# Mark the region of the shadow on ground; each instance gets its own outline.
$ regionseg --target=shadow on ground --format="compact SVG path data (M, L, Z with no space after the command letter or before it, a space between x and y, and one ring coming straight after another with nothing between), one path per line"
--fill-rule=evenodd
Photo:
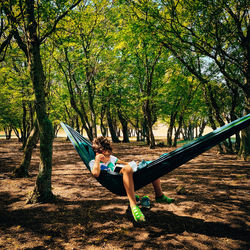
M38 169L39 151L36 151L33 160L36 164L31 169L31 177L24 179L12 179L6 175L20 160L14 153L16 142L12 141L0 145L0 158L1 162L0 181L0 248L11 249L74 249L94 248L117 249L121 248L146 249L172 249L176 248L189 249L249 249L249 178L248 174L250 167L248 163L238 160L233 156L221 156L216 154L214 150L200 156L165 176L161 180L164 192L172 197L176 198L175 204L165 205L154 203L153 187L149 185L138 192L141 196L145 194L150 196L152 203L152 209L144 211L147 221L144 225L135 224L129 210L126 197L118 197L101 187L86 169L70 143L61 139L55 141L54 150L52 186L53 184L53 191L58 197L56 204L42 204L26 205L25 200L28 192L32 190ZM127 144L114 145L118 155L124 153L125 148L129 151L136 151L140 148L140 156L147 159L149 153L156 158L163 153L167 148L152 150L142 146L138 147ZM176 187L183 187L185 192L178 195L176 191ZM130 160L134 160L135 155L131 155ZM14 147L11 151L10 146Z

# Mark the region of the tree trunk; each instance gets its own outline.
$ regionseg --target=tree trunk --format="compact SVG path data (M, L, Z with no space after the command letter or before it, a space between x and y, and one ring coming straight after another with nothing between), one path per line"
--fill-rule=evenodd
M27 111L26 106L24 101L22 101L23 114L22 121L23 130L21 131L23 131L22 136L22 149L24 149L26 145L27 139L27 128L26 115Z
M11 136L12 128L6 127L4 128L5 134L5 136L7 140L11 139Z
M53 127L51 121L50 121L46 112L45 85L45 77L42 64L40 50L40 42L37 35L37 25L34 14L34 1L26 0L27 15L28 37L28 55L29 69L35 95L35 109L37 117L39 130L40 140L40 161L39 172L34 189L27 201L28 203L43 202L48 202L54 199L54 195L52 194L51 185L52 159L52 150L54 134L53 133Z
M60 129L61 128L59 124L56 125L55 124L53 128L54 138L57 138L58 137L58 133Z
M173 112L175 113L172 113L170 118L170 122L167 134L167 147L172 147L172 138L174 126L175 121L177 114L177 112Z
M239 154L240 158L244 159L245 161L249 161L250 159L250 126L246 128L247 129L242 130L241 135L241 142Z
M148 130L146 118L144 117L143 121L142 122L142 126L141 124L142 128L141 133L142 140L144 143L146 139L147 146L148 145L150 145L149 133Z
M244 45L246 58L244 67L245 77L244 85L245 103L245 107L246 114L250 114L250 45L249 41L250 37L250 27L248 23L247 35L245 38L244 43L241 43ZM239 156L245 160L249 160L250 158L250 125L249 127L243 130L241 134L242 135Z
M82 124L83 127L86 132L89 139L91 141L93 140L93 136L92 129L88 121L87 112L86 114L85 108L83 103L81 101L81 109L79 109L76 103L76 101L72 93L70 93L70 99L72 108L74 109L79 116L81 120Z
M88 81L86 83L88 91L88 97L89 105L91 120L91 126L93 137L93 138L97 137L97 133L96 118L95 110L94 105L94 87L90 84L92 83ZM87 75L88 80L89 79L89 75L91 75L89 72ZM92 84L95 85L93 82Z
M116 132L114 128L113 123L110 112L109 107L107 107L106 114L109 128L112 140L112 142L117 143L121 142L120 141L118 137L117 136Z
M208 91L211 105L212 106L215 113L215 117L216 119L219 123L221 127L225 125L225 121L224 123L222 116L221 118L221 113L218 105L217 104L216 100L214 96L213 91L211 87L211 85L207 84ZM226 152L226 153L230 154L234 153L233 152L232 144L229 143L225 140L226 141L222 142L225 148Z
M217 128L213 117L213 111L212 107L213 108L211 103L210 100L206 86L204 86L205 99L207 107L208 107L209 111L208 116L210 124L212 129L215 130ZM222 154L224 152L223 148L220 142L220 144L217 145L218 148L220 153Z
M81 133L79 121L78 117L77 115L75 119L76 123L76 131L80 133Z
M102 136L106 137L108 132L107 129L108 131L106 124L104 122L105 119L106 105L104 105L101 107L100 118L100 127Z
M107 129L103 122L103 120L101 117L100 126L102 136L106 137L107 135Z
M202 136L204 131L207 124L207 122L203 120L199 127L199 132L197 137L201 137Z
M247 128L241 131L241 142L239 154L238 154L240 158L245 159L243 160L249 161L250 159L250 126L247 127ZM250 96L248 99L246 96L246 114L250 114ZM248 89L249 97L250 95L250 87L249 85ZM250 83L249 84L250 86Z
M125 143L129 143L129 139L128 128L128 121L125 119L120 111L118 111L118 115L120 122L122 126L123 138L123 142Z
M38 125L36 121L33 129L27 141L24 151L23 158L20 165L13 171L14 176L19 178L24 177L28 177L29 175L28 171L30 164L31 159L33 150L37 143L39 138L39 134Z
M145 106L145 111L147 123L148 133L149 138L150 146L151 149L155 148L155 140L153 132L153 128L152 115L152 111L150 105L149 100L147 100Z
M147 99L144 104L143 109L143 110L145 117L146 133L147 145L149 145L151 149L155 148L155 140L153 132L152 112L150 104L150 101Z
M65 77L65 78L70 96L70 100L71 106L79 116L81 120L82 124L83 127L86 132L89 139L91 142L93 139L93 128L89 121L89 120L85 106L82 95L82 92L79 87L77 81L72 73L72 66L70 61L68 57L68 52L66 48L64 48L65 59L66 59L68 65L67 70L68 72L65 71L64 68L60 62L58 60L57 62L59 66L62 70ZM76 93L77 93L79 101L79 103L77 103ZM74 87L72 84L73 82L75 85Z
M18 128L15 128L13 129L15 134L18 139L19 143L21 140L20 135L18 130L16 129Z
M177 147L177 139L179 138L180 132L182 126L183 120L183 115L181 114L179 118L178 126L177 130L175 134L174 141L174 145L172 146Z

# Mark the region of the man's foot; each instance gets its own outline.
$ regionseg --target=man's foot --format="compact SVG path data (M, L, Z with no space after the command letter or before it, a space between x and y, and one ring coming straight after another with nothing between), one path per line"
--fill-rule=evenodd
M150 200L148 196L143 196L141 199L141 206L144 208L150 209Z
M155 198L156 202L159 203L172 204L170 203L174 202L174 199L170 198L169 198L163 194L164 195Z
M132 214L133 216L135 221L138 222L143 222L147 221L145 219L145 217L138 206L135 206L131 208Z

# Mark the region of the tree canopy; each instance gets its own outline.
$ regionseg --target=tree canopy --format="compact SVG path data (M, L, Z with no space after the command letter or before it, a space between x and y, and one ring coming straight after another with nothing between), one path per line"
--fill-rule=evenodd
M114 142L129 142L131 135L136 135L137 140L145 140L150 147L155 148L154 125L160 122L166 126L166 141L168 146L176 146L176 141L181 135L187 139L201 135L206 125L215 128L244 115L250 113L249 50L249 38L250 34L248 0L233 1L215 0L183 1L124 0L116 1L100 0L82 1L30 1L26 0L12 1L3 0L0 4L0 105L0 127L6 131L14 130L25 146L36 118L39 126L42 161L45 168L51 166L53 137L58 129L59 121L64 121L87 135L90 140L97 136L99 127L102 134L111 136ZM241 140L237 140L237 145L231 151L240 152L246 159L249 155L249 128L242 133Z

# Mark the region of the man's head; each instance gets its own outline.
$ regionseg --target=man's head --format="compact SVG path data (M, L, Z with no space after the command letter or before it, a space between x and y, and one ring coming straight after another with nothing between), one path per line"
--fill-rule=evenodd
M103 154L106 155L104 154L109 154L109 156L112 152L112 149L110 141L105 137L101 136L96 138L93 141L93 149L95 153Z
M100 160L105 163L106 163L110 160L110 156L112 152L112 149L111 144L107 138L102 136L94 139L93 143L93 147L94 151L96 154L101 156Z

